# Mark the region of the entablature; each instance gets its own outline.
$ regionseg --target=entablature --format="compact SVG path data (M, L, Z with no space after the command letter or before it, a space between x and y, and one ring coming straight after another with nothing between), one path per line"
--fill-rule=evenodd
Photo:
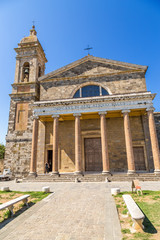
M35 102L32 104L33 110L34 115L41 116L45 116L55 114L66 114L73 113L71 114L78 113L106 111L113 111L127 109L144 109L153 107L153 102L151 101L155 98L155 94L151 94L151 92L145 92L143 93L136 93L116 95L102 96L98 97L82 98L70 99L66 99L51 101L43 101Z

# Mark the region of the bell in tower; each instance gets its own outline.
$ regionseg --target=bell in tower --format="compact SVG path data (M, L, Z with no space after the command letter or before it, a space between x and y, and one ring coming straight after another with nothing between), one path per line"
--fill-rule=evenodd
M29 82L29 63L27 62L28 63L24 63L23 69L23 73L22 82L26 83Z
M16 58L16 62L15 83L19 84L20 83L34 83L38 81L38 77L42 76L44 73L45 68L45 64L47 61L45 54L41 45L37 37L37 33L35 29L35 27L33 24L31 31L30 29L30 34L28 37L24 37L20 42L18 45L18 48L14 48L17 54ZM41 71L38 70L41 69Z

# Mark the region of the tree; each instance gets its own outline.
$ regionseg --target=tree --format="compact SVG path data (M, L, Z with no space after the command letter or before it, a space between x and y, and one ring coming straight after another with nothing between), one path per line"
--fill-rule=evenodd
M2 144L0 144L0 159L4 159L5 150L5 146Z

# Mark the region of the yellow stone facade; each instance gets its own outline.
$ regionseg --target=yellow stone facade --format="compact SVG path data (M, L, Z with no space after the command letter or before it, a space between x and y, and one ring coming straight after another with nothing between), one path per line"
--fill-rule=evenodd
M17 49L15 81L12 85L13 89L11 96L11 102L8 132L6 139L6 153L4 165L11 168L12 172L16 175L29 175L43 174L45 171L45 163L49 162L49 170L51 174L70 173L81 174L85 172L102 172L102 174L108 174L116 172L125 172L132 174L138 171L155 171L156 174L160 172L160 163L158 143L155 128L153 112L153 100L156 95L146 90L145 74L148 67L100 58L89 55L55 71L44 75L46 59L43 49L37 38L35 29L33 25L29 37L22 39ZM99 93L90 93L91 90L86 90L88 95L83 96L85 89L95 87Z

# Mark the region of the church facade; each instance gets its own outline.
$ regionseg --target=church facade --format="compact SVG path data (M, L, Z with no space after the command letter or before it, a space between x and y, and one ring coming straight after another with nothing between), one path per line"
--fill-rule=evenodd
M89 55L55 71L45 75L45 64L47 61L44 51L36 35L34 25L30 31L30 36L22 39L15 50L17 54L16 59L15 81L12 85L12 89L8 128L8 132L6 138L6 149L4 167L10 168L15 176L22 176L41 174L45 173L45 163L48 162L50 173L55 174L72 172L76 174L81 174L85 172L100 172L105 175L116 172L126 172L131 175L137 172L151 172L160 173L160 158L158 142L154 118L153 100L155 95L148 91L146 87L145 74L147 70L146 66L132 64L96 57Z

